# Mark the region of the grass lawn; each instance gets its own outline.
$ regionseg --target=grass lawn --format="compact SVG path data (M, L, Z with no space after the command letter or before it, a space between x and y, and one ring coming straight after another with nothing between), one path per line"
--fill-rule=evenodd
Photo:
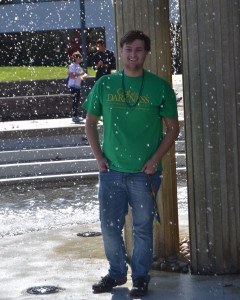
M67 70L68 71L66 67L50 67L46 66L46 67L37 66L31 67L33 66L25 66L21 67L0 67L0 82L7 81L31 80L50 79L59 79L66 78L67 74ZM88 68L88 75L91 76L95 76L95 72L92 68Z

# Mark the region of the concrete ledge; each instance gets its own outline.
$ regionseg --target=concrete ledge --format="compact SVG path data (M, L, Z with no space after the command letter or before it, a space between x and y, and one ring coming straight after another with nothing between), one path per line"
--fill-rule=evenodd
M36 136L40 138L42 136L49 136L54 135L58 136L64 134L64 135L83 134L85 133L85 121L76 124L72 122L71 118L59 118L57 119L49 119L33 120L14 122L0 122L0 139L12 138L23 137L32 137Z
M72 122L72 120L68 118L62 119L48 119L44 120L28 121L0 122L0 151L18 150L27 149L51 148L55 147L84 145L86 144L85 131L85 120L81 123L77 124ZM99 122L99 132L102 133L102 124L103 123Z
M185 167L186 165L186 157L185 153L177 153L175 154L176 160L176 165L177 169L179 167Z
M70 117L72 104L71 96L69 90L66 86L65 79L60 79L56 80L46 80L28 81L6 82L0 82L1 97L0 98L0 115L2 121L31 120L35 119L60 118ZM94 77L90 77L82 84L86 90L86 94L87 96L94 83Z
M22 177L14 178L0 179L0 186L8 186L17 185L21 186L24 185L35 184L39 189L42 185L44 188L48 186L52 188L52 184L62 186L64 181L64 186L68 186L66 185L72 186L73 182L79 182L85 180L97 180L99 172L83 172L81 173L62 174L58 174L43 176L34 176Z
M68 89L66 86L66 80L64 79L49 79L49 80L19 81L4 82L0 82L0 88L2 97L6 98L9 97L26 96L41 95L60 94L69 93ZM95 78L93 77L88 77L86 81L86 82L89 87L92 87L94 83ZM67 75L67 71L66 69L66 73Z
M0 112L2 121L25 120L39 119L56 118L65 118L71 116L72 102L70 94L61 95L29 96L13 97L5 98L0 98L0 106L1 104Z
M86 145L86 141L84 137L79 134L70 134L69 130L65 129L66 133L59 135L53 135L57 131L46 132L50 135L47 136L43 134L43 131L41 136L37 136L38 132L34 133L33 131L32 137L28 132L27 135L21 134L21 131L17 132L9 138L3 139L0 138L0 151L8 151L19 150L32 149L60 147L63 145L66 147L69 146L75 146Z
M25 162L37 162L50 160L51 161L71 159L75 159L84 158L86 159L94 157L91 147L88 145L80 145L82 146L68 147L51 148L39 149L29 149L18 151L20 150L6 151L0 151L0 166L4 166L4 164L20 163Z
M56 175L76 173L93 172L98 171L97 162L93 157L88 159L66 160L46 161L36 162L18 163L14 163L10 164L0 165L0 179L7 179L19 177L29 177L43 175Z

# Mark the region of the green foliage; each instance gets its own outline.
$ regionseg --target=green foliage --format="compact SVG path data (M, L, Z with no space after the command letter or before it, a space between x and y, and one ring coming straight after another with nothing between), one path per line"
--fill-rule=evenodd
M51 79L61 79L66 78L68 70L66 67L45 67L37 66L31 67L33 66L25 66L21 67L0 67L0 81L11 81L30 80ZM95 72L92 68L88 68L88 75L91 76L95 76Z

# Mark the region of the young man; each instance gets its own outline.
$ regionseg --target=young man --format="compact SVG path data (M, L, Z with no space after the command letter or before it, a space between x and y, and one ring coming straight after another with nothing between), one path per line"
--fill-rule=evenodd
M130 31L124 35L120 42L120 51L123 64L123 70L101 78L94 86L83 107L88 111L86 122L86 133L99 167L99 191L100 215L101 226L105 251L109 264L108 274L97 283L93 285L93 292L98 293L109 291L113 287L124 284L127 280L127 257L122 232L129 204L131 208L133 223L133 250L131 264L133 286L130 292L132 296L144 296L148 290L148 284L150 279L149 272L152 263L154 206L151 198L150 179L156 192L159 189L162 169L161 160L178 136L179 128L175 93L166 81L143 69L144 62L150 49L150 38L140 31ZM102 148L99 142L97 127L98 120L102 115L104 132ZM164 137L162 131L162 118L165 122L167 130Z
M99 39L97 42L97 51L94 55L93 60L93 67L96 71L96 75L95 79L96 81L104 75L111 74L111 71L115 69L116 67L116 63L114 53L111 51L106 49L105 41L103 39Z

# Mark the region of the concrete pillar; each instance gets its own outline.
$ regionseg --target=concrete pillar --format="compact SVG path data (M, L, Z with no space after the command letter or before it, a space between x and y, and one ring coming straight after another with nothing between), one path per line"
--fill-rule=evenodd
M191 267L193 274L219 274L240 272L240 203L239 194L240 172L240 104L239 33L240 21L239 16L240 4L239 0L200 1L194 0L180 0L182 30L184 101L188 179L190 228Z
M171 67L170 40L169 19L169 5L168 0L153 0L149 1L143 0L114 0L117 55L119 58L119 42L124 33L132 29L141 30L151 38L151 52L146 61L145 68L162 77L171 84L172 80ZM178 218L177 205L176 165L175 164L175 149L174 145L163 160L163 179L161 187L158 192L157 199L161 221L161 226L154 222L154 245L153 254L154 258L165 257L176 254L179 248ZM132 245L132 222L130 214L126 218L125 235L125 240L129 259L131 257ZM118 68L122 67L120 58L118 61Z

